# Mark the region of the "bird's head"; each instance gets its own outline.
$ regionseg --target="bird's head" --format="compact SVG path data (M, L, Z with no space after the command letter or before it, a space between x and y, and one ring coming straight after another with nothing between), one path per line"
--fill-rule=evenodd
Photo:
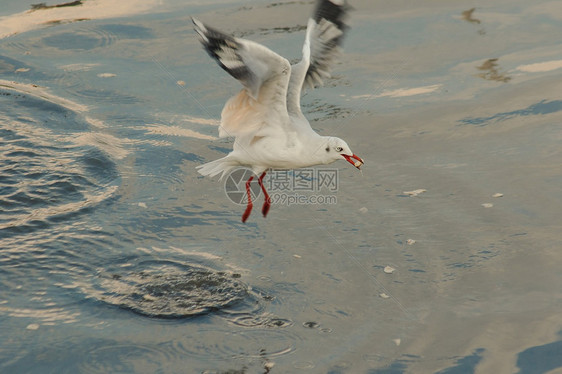
M347 143L343 140L339 138L335 137L327 137L325 143L324 149L322 149L318 152L323 152L325 156L326 163L330 163L334 162L343 158L354 166L358 169L364 164L364 161L359 157L353 153Z

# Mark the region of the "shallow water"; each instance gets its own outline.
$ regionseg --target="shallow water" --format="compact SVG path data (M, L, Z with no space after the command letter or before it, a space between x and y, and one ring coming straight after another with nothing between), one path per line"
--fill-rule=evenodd
M0 371L8 373L226 373L550 373L562 371L561 215L562 207L562 91L561 4L552 1L438 2L413 3L355 0L343 59L324 88L306 92L302 105L316 131L343 137L366 162L362 174L342 161L323 169L338 182L320 188L317 168L285 191L277 185L277 199L266 220L259 213L260 198L246 225L240 222L243 206L232 203L223 183L197 175L194 167L228 153L232 142L217 138L217 123L223 103L240 87L203 52L191 27L190 15L237 35L261 42L291 59L298 59L311 1L124 1L114 8L103 0L98 4L25 12L32 3L9 1L0 11L0 251ZM296 174L276 174L271 182L298 178Z

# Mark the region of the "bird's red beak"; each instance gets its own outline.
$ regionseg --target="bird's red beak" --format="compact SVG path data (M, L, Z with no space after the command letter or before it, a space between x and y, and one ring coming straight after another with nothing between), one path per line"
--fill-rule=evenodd
M350 156L348 155L343 154L342 156L350 163L358 169L364 164L364 162L361 158L354 154Z

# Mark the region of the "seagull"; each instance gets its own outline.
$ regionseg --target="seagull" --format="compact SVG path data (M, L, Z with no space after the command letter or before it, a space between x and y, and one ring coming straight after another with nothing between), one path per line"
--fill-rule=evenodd
M265 218L272 204L264 185L263 180L268 170L273 169L287 170L332 163L343 158L359 170L364 161L353 153L345 141L337 137L320 135L314 131L301 111L300 98L303 89L323 84L323 79L330 77L330 67L341 53L341 46L347 27L344 22L349 8L345 0L318 0L313 16L308 20L301 61L293 65L286 59L264 46L252 41L232 36L210 27L193 18L194 28L204 48L220 67L242 83L243 87L239 93L228 100L222 111L218 137L234 137L233 150L227 156L196 167L200 174L211 177L221 174L220 179L236 168L242 166L250 168L254 173L246 182L247 206L242 216L242 222L246 222L253 208L249 185L256 176L265 199L261 212Z

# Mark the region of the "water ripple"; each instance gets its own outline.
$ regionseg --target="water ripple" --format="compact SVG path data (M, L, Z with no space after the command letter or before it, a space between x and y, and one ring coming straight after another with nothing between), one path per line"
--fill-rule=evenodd
M147 372L155 373L162 369L162 362L170 361L173 357L166 351L165 347L154 345L145 345L107 341L100 342L96 342L95 346L89 350L85 356L85 360L78 365L77 371L83 373L105 373L128 372Z
M0 89L0 105L6 108L0 115L0 232L3 238L11 234L26 233L66 220L70 215L80 213L109 199L114 195L118 187L112 183L119 177L115 163L101 150L88 144L73 142L73 138L80 139L81 134L89 130L90 126L74 109L81 106L69 108L61 103L53 102L51 97L41 93L35 97L26 92L21 92L15 84L12 88L4 86Z
M301 340L298 335L288 330L282 329L252 329L236 331L215 329L201 329L197 332L202 336L206 337L205 341L201 341L197 344L193 344L192 340L188 337L174 341L173 350L175 354L180 355L195 357L201 360L231 360L237 358L251 359L264 358L272 358L289 354L295 351L297 343Z

